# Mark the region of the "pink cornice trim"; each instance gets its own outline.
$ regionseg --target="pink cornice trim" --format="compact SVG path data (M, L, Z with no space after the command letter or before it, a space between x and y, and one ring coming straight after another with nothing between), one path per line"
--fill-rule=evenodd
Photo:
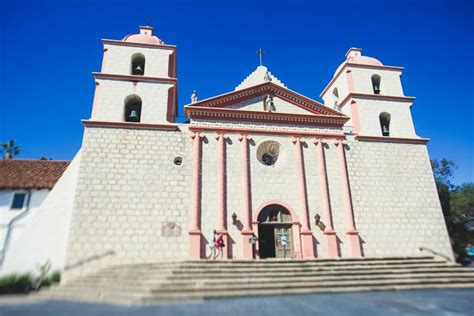
M257 209L258 211L254 213L253 223L259 224L258 223L258 216L262 210L266 207L270 205L278 205L283 207L288 210L291 216L293 225L294 224L299 225L300 223L298 219L297 213L286 203L282 201L278 200L268 200L260 205Z
M362 64L348 63L346 62L339 70L338 72L331 80L323 90L320 95L321 98L326 92L327 92L329 88L337 79L343 72L347 67L362 68L377 69L384 70L403 71L404 69L403 67L391 66L386 66L366 65Z
M127 46L138 47L150 48L161 49L169 49L176 50L176 46L174 45L154 44L136 43L132 42L125 42L120 40L116 40L102 39L102 42L105 46L105 44L110 45Z
M273 122L285 124L290 124L305 125L317 123L324 126L341 127L350 119L346 116L318 115L309 115L255 111L250 111L219 108L211 108L190 106L185 108L185 113L192 119L203 119L236 121L255 122Z
M104 79L121 80L137 82L162 82L174 84L177 84L177 78L168 78L150 77L133 75L129 75L109 74L93 72L92 75L93 73L94 78L99 79Z
M372 136L358 135L354 138L359 141L383 142L407 143L418 144L426 144L431 139L427 138L402 138L398 137L382 136Z
M376 100L397 101L404 102L408 102L412 103L416 98L415 97L401 96L394 96L370 94L356 93L349 93L340 103L340 108L342 108L347 102L349 100L352 98L369 99Z
M179 130L179 126L175 124L153 124L143 123L121 122L112 122L100 121L86 120L82 120L83 125L86 127L103 127L122 128L141 129L162 130L177 131Z
M319 137L341 139L345 139L345 135L341 134L326 133L313 132L291 131L270 130L258 129L239 128L229 127L219 127L197 126L189 126L189 130L199 132L207 131L218 132L238 133L251 134L268 134L285 135L297 137Z
M310 112L317 114L322 114L339 116L343 116L341 113L329 108L318 102L293 91L270 82L266 82L258 85L217 96L194 103L186 105L186 107L190 106L211 107L221 107L241 101L260 96L268 93L272 93L293 104Z

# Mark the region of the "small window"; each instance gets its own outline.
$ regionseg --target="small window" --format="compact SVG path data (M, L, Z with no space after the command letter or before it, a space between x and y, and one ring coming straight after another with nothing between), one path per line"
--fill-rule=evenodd
M373 75L371 79L372 81L373 90L374 94L380 94L380 89L381 77L379 75L375 74L376 75Z
M132 75L142 75L143 77L145 70L145 57L143 54L139 53L132 55L131 66L131 71Z
M257 151L257 159L264 165L268 166L272 166L277 162L280 151L280 144L274 141L265 141L258 146Z
M382 112L379 116L380 124L383 137L384 136L390 136L390 122L391 116L390 114L386 112Z
M129 95L125 100L124 122L140 122L141 118L142 101L140 97L136 95Z
M182 164L183 160L183 158L179 156L178 156L174 158L173 163L178 166L180 166Z
M11 207L11 209L21 209L23 208L26 197L26 193L14 193L12 202Z

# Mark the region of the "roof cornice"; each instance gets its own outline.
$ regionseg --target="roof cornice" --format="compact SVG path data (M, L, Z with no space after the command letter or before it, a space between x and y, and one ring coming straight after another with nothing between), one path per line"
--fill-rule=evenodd
M326 133L305 131L291 130L262 129L256 128L251 128L231 127L209 126L189 126L189 130L195 132L202 132L235 133L250 135L255 134L292 136L293 137L299 137L325 139L340 139L342 140L347 139L343 133L339 134L335 133Z
M322 115L310 115L271 112L257 111L251 111L222 108L214 108L194 106L187 106L185 109L185 114L192 119L207 119L219 121L223 120L227 121L268 122L280 124L308 125L317 124L321 126L342 127L350 118L346 116Z
M155 82L176 84L177 82L177 78L170 78L154 77L131 75L110 74L97 72L92 73L95 79L104 79L119 80L137 82Z
M176 45L154 44L139 43L120 41L122 40L116 40L102 39L102 43L104 44L122 46L139 47L150 48L161 49L165 49L176 50Z
M83 125L86 127L98 127L115 128L138 129L156 130L179 131L179 125L175 124L153 124L145 123L123 122L110 122L102 121L82 120Z
M415 97L407 96L395 96L376 94L353 93L352 93L350 93L340 102L339 106L342 108L349 100L354 98L363 99L381 100L390 101L397 101L411 103L416 99Z
M399 137L381 136L374 136L358 135L354 138L359 141L380 142L387 142L400 143L421 144L425 144L429 142L429 138L403 138Z

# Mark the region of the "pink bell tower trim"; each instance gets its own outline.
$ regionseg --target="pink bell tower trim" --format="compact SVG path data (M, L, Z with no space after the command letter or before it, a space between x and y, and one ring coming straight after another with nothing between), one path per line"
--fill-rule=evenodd
M243 221L243 228L241 233L243 241L243 257L246 259L253 259L255 254L254 253L253 245L249 241L250 238L254 233L251 227L252 227L251 201L250 180L249 155L249 150L248 143L249 137L245 134L241 134L239 138L241 142L242 156L241 154L242 176L242 199Z
M197 132L192 135L193 143L193 169L192 192L191 208L190 212L191 218L191 227L189 233L189 254L191 259L200 259L202 256L202 250L203 238L201 230L201 180L201 170L202 148L202 143L201 139L203 136Z
M217 206L218 212L217 217L218 221L217 226L217 233L223 235L224 243L225 245L229 245L228 240L228 236L226 214L226 147L226 139L225 134L219 133L216 135L217 145L217 158L218 162L217 169L217 200L218 204ZM229 255L228 246L226 246L223 255L223 259L228 259Z
M346 141L336 140L335 143L336 147L338 147L339 167L341 176L343 200L343 203L346 215L346 219L348 227L347 233L347 238L349 242L351 257L362 257L362 252L361 243L358 231L356 230L352 204L350 188L344 146Z
M325 226L324 230L324 234L326 239L327 247L327 257L339 257L340 255L338 249L337 236L334 230L333 226L332 213L330 203L330 198L327 179L326 163L325 159L324 148L325 143L323 139L315 139L314 143L316 147L318 166L318 171L322 205L323 209L323 222Z
M300 138L296 138L292 141L295 145L296 160L298 165L299 198L302 215L302 225L300 234L301 236L301 245L303 258L314 258L315 256L313 237L313 235L309 225L309 211L307 199L307 190L306 185L304 165L304 161L302 149L302 142Z

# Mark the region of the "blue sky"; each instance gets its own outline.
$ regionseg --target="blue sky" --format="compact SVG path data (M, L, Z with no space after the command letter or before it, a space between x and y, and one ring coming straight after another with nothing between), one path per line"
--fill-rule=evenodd
M129 34L138 32L138 25L154 25L157 35L167 43L178 46L179 108L188 102L192 90L197 88L200 99L230 91L258 65L257 48L265 49L264 64L291 89L320 101L319 94L328 82L350 46L354 45L363 49L363 54L378 58L385 64L406 67L402 77L405 94L417 97L412 112L418 136L432 138L428 146L431 158L447 158L457 162L456 183L474 181L474 57L474 1L307 1L200 2L196 1L4 1L0 15L0 90L1 94L0 141L15 139L24 150L18 158L39 158L43 156L71 160L81 145L83 130L80 120L90 117L94 86L91 72L100 70L102 55L101 38L120 39Z

